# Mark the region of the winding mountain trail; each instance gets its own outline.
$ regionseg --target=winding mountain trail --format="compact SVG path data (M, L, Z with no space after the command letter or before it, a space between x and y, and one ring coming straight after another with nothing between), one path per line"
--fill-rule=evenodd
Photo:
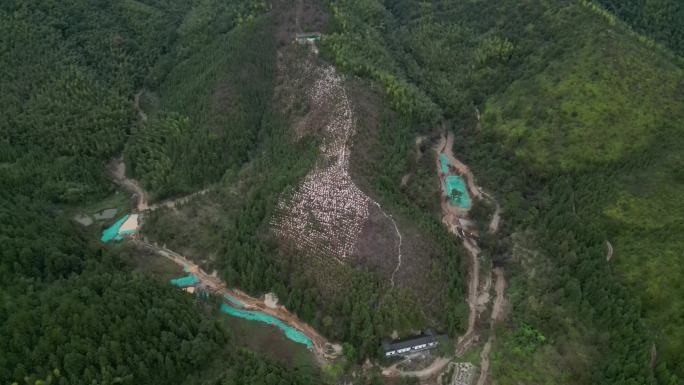
M373 201L374 205L375 204L385 217L389 219L392 223L394 227L398 240L397 248L398 248L397 264L395 269L393 270L390 281L391 282L391 286L393 289L395 284L394 279L396 274L399 270L401 266L402 258L402 236L397 225L395 220L382 209L381 205L377 202Z

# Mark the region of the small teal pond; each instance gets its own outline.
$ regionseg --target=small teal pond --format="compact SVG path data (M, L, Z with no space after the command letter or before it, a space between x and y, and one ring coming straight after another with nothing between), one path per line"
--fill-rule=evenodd
M180 287L184 287L193 286L199 283L199 279L195 276L191 274L184 277L175 279L171 279L170 281L172 285Z
M283 330L287 338L297 343L305 344L310 349L313 345L312 341L305 335L299 331L287 325L280 320L272 316L258 312L236 309L225 304L221 304L221 311L227 314L237 317L249 320L254 320L275 326Z
M439 156L441 167L441 171L444 177L445 190L449 198L450 204L456 206L467 209L471 207L471 202L465 182L459 175L448 175L450 171L449 168L449 162L448 157L442 153ZM458 191L457 197L452 196L452 191Z
M441 170L443 174L448 174L449 172L449 163L448 159L446 155L442 153L439 157L441 165Z
M450 204L467 209L470 208L471 204L470 198L464 180L459 176L447 176L445 179L445 189L449 195ZM453 189L459 192L457 197L451 196Z
M103 231L101 239L102 242L106 243L112 240L121 240L123 239L119 230L123 223L128 219L129 215L126 215L120 219L111 226Z

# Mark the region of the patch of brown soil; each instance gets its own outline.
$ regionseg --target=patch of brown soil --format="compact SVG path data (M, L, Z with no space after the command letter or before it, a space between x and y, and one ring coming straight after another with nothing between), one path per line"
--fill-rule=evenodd
M127 178L126 173L126 167L122 156L112 159L106 167L107 172L115 183L117 184L134 195L136 203L134 204L136 211L143 211L148 209L147 194L138 182L135 180Z

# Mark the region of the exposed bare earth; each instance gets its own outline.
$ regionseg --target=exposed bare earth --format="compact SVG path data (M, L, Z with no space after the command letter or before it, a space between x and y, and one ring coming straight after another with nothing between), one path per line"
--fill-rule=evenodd
M488 383L489 377L489 366L490 362L489 357L491 349L492 341L491 339L486 342L480 355L481 359L480 364L480 374L476 385L484 385Z
M108 164L107 168L115 183L133 194L136 198L135 209L140 212L148 209L149 207L147 201L147 194L137 181L126 177L126 167L122 156L115 158Z
M394 219L384 211L380 204L359 189L352 179L349 170L351 139L356 131L354 113L343 79L332 66L317 64L314 54L306 59L309 70L315 79L307 91L310 107L309 117L298 125L299 131L313 123L317 125L310 128L321 137L320 159L291 196L285 196L279 201L276 214L271 222L274 233L283 240L294 246L299 252L333 259L340 263L347 263L358 249L357 244L362 235L362 231L369 220L371 207L376 206L391 223L395 233L396 266L390 276L390 284L394 286L396 274L401 267L402 251L402 235ZM299 137L304 133L298 132Z

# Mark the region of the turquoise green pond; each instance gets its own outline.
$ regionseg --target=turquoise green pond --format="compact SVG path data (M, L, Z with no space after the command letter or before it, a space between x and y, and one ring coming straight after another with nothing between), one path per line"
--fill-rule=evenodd
M449 175L444 178L445 190L452 205L467 209L470 208L471 202L464 180L459 175ZM441 167L441 172L445 175L449 173L449 161L447 156L443 153L439 155ZM456 200L451 196L451 192L456 189L460 194Z
M242 309L246 305L237 299L225 293L224 298L228 301L233 305L237 307L241 307Z
M443 174L448 174L449 172L449 163L448 159L446 155L442 153L439 157L441 165L441 170Z
M111 226L103 231L102 238L101 236L101 241L105 243L114 240L122 240L122 234L131 233L135 231L122 232L121 234L119 231L120 228L127 219L128 219L129 215L125 215L124 217L120 219Z
M471 203L470 199L464 180L459 176L447 176L445 179L445 184L447 193L449 196L450 203L453 205L464 208L470 208ZM459 198L455 199L451 196L451 193L454 189L460 192Z
M196 276L192 275L187 275L187 276L180 278L175 279L171 279L170 281L172 285L180 287L184 287L193 286L200 282L199 281L199 280Z
M256 312L236 309L225 304L221 304L221 311L227 314L237 317L249 320L254 320L275 326L283 330L287 338L297 343L304 344L310 349L313 345L312 341L305 335L299 331L287 325L280 320L272 316Z

